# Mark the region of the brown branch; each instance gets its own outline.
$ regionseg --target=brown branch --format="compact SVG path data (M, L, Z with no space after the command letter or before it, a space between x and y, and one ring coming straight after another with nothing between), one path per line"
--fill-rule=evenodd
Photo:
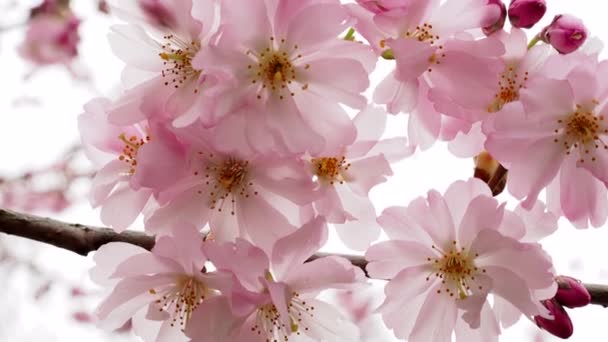
M14 212L9 210L0 209L0 232L8 234L22 237L56 246L76 253L85 256L90 252L96 250L105 244L112 242L125 242L140 246L149 250L153 247L155 242L154 237L139 232L129 231L118 233L109 228L92 227L79 224L72 224L46 218Z
M128 231L117 233L109 228L95 227L63 222L47 218L0 209L0 233L22 237L52 245L85 256L90 252L97 250L103 245L112 242L124 242L139 246L148 250L152 249L155 243L155 238L142 232ZM608 307L608 285L583 284L591 295L591 304ZM361 256L324 253L316 253L308 261L332 255L343 257L347 259L354 265L362 269L369 278L366 269L367 261Z

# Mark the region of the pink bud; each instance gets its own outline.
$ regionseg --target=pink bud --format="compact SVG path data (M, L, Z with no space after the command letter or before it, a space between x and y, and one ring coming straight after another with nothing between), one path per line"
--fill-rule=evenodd
M539 37L545 42L551 44L559 53L566 54L576 51L585 41L587 37L587 32L586 28L581 20L573 16L565 14L566 15L558 15L553 19L552 23L543 29Z
M556 280L559 286L555 298L561 305L572 308L587 306L591 301L591 295L579 280L568 276L558 276Z
M497 31L501 30L504 26L507 14L506 5L500 0L488 0L488 6L497 6L496 10L484 21L483 30L484 34L488 36Z
M407 4L411 2L411 0L355 0L359 5L371 12L375 14L380 14L395 15L399 13L405 13L407 8Z
M509 7L508 13L510 22L511 22L512 26L519 28L531 28L543 17L546 11L546 5L545 0L512 0Z
M554 319L547 319L540 316L535 316L534 319L536 323L539 327L556 336L565 339L570 337L573 332L573 325L565 309L554 298L549 300L543 300L542 303L551 313L554 317Z

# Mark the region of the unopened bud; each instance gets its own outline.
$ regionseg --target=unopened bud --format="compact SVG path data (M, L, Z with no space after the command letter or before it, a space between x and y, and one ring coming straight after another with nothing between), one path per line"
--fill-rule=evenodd
M581 20L573 16L565 14L566 15L558 15L553 19L552 23L543 29L540 35L541 40L552 45L559 53L566 54L576 51L586 40L587 36L587 32L586 28Z
M358 4L367 10L375 14L392 14L405 13L407 6L412 0L355 0Z
M556 279L558 285L558 289L555 298L561 305L571 308L582 307L588 305L591 301L591 296L583 284L577 279L566 276L558 276Z
M496 6L497 10L485 20L483 27L484 34L488 36L497 31L502 30L506 21L507 11L506 7L502 0L488 0L487 6Z
M543 300L542 303L550 312L553 316L553 319L547 319L540 316L535 316L534 319L536 323L539 327L556 336L565 339L570 337L573 332L573 326L569 316L563 307L554 298L549 300Z
M509 7L508 13L510 22L514 27L521 28L525 28L529 29L539 22L546 12L546 5L545 0L512 0Z

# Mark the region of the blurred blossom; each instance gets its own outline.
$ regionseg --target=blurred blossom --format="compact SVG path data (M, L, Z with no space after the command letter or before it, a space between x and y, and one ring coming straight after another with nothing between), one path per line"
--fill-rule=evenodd
M510 22L514 27L521 28L532 28L535 24L539 22L546 12L546 4L544 0L515 0L510 2L508 13Z
M80 21L70 10L68 1L48 0L31 10L25 39L22 44L18 47L18 51L23 58L37 65L62 64L67 64L78 55L77 46L80 40L78 32Z
M587 30L583 22L579 19L571 15L565 14L563 15L556 15L551 24L543 29L540 35L541 40L553 46L556 50L562 54L568 54L577 50L581 46L583 45L587 37Z

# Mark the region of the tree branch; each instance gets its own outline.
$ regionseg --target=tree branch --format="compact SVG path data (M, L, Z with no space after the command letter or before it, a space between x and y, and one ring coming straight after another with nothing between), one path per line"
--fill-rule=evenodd
M20 213L0 208L0 232L41 242L71 251L80 255L86 256L90 252L95 251L105 244L112 242L124 242L139 246L150 251L155 243L155 238L142 232L126 231L119 233L110 228L95 227L63 222L57 220ZM591 295L591 304L600 305L608 308L608 285L588 284L583 284ZM310 257L309 261L332 255L346 258L355 266L361 268L368 277L366 270L367 261L361 256L324 253L318 253Z

